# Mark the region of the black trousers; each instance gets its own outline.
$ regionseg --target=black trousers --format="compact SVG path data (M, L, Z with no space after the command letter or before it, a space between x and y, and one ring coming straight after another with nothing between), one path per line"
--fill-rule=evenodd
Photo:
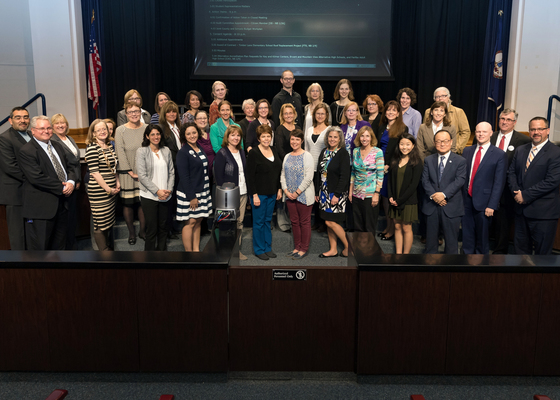
M166 202L155 201L141 197L141 205L144 213L146 226L145 251L157 250L164 251L167 249L167 232L168 228L167 224L169 204L170 200Z
M57 212L53 218L49 219L26 219L25 228L27 250L65 250L66 246L66 239L68 228L68 208L67 199L60 196Z
M375 207L371 206L372 198L366 198L363 200L356 197L352 197L352 209L354 229L357 232L371 232L375 235L378 221L379 209L379 204Z

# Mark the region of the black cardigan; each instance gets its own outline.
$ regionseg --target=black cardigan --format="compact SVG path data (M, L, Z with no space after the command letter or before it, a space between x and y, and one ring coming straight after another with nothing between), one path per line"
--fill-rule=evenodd
M340 198L341 194L349 190L350 178L350 157L344 146L339 149L330 162L327 168L327 191L334 194L336 197ZM314 183L316 196L319 195L321 184L321 161L324 159L326 148L321 151L318 161L317 170L315 174L315 181Z
M393 138L389 137L389 142L385 151L384 155L385 165L391 165L391 160L395 152L395 150L398 144L399 136L403 133L408 133L408 128L409 127L405 126L405 130L398 135L397 137ZM380 124L377 131L377 135L376 135L378 143L377 147L381 148L380 147L380 141L383 134L387 127L387 124Z
M239 167L234 157L229 148L225 147L219 150L214 159L214 175L217 186L222 186L226 182L231 182L239 186ZM246 160L244 152L241 148L239 151L241 157L244 173L246 176Z
M398 206L396 209L400 211L404 210L405 205L414 205L418 204L417 193L417 188L421 180L423 169L423 164L420 159L418 164L414 166L410 166L410 162L406 165L401 190L398 198L394 198L398 191L397 184L397 175L398 171L391 168L389 172L388 197L393 199L397 202Z
M274 148L271 148L274 158L272 162L263 155L258 145L253 147L247 158L247 169L246 176L248 188L248 194L251 196L255 194L264 195L276 195L278 190L281 189L280 178L282 167L282 162Z

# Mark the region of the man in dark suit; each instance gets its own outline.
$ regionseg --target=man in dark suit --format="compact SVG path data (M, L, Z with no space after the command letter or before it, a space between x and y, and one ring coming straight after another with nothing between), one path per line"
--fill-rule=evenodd
M77 178L75 171L70 165L61 144L54 142L50 140L53 133L49 119L43 115L32 118L30 125L33 139L21 147L19 155L19 164L25 178L23 188L23 205L22 214L26 221L26 241L28 250L61 250L65 249L66 234L68 222L68 203L67 198L72 194Z
M490 140L491 144L505 151L508 160L507 167L511 166L515 150L520 146L532 142L528 136L514 130L518 116L517 112L513 109L506 108L501 112L499 122L499 131L494 132ZM494 228L493 230L496 242L493 254L508 254L510 231L514 220L515 210L515 203L512 193L507 187L502 193L499 209L494 212L493 224Z
M542 117L535 117L529 121L529 131L532 142L517 148L508 171L508 184L516 202L515 229L514 243L516 254L532 254L534 248L535 254L551 254L556 232L557 223L560 216L560 148L548 140L549 132L548 121Z
M427 232L425 254L438 253L438 235L441 227L445 242L445 254L458 254L458 237L461 219L464 214L463 198L461 191L466 179L466 162L463 157L451 152L452 141L451 134L445 130L441 130L434 137L437 153L425 158L422 181L425 192L425 200L422 207L422 211L427 217Z
M475 133L477 143L464 149L463 156L467 161L466 169L468 178L463 187L463 195L465 210L465 214L462 219L463 239L463 253L468 254L489 254L489 231L491 219L498 207L504 186L506 182L507 164L507 158L504 152L489 142L492 135L492 126L486 122L481 122L476 126Z
M29 112L24 108L20 107L16 107L11 110L9 121L12 127L0 135L0 203L6 206L7 221L10 246L11 250L25 250L25 239L24 220L22 214L22 196L23 178L18 161L18 155L21 147L31 139L31 136L27 129L29 125Z

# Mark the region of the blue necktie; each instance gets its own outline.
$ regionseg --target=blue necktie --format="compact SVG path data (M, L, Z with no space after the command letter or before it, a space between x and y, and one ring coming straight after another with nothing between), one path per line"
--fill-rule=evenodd
M444 156L441 156L440 158L439 169L438 184L441 180L441 179L444 169Z

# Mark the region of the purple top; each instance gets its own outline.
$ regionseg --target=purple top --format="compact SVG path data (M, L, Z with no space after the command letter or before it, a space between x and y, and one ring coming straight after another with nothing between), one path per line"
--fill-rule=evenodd
M350 162L352 162L353 152L354 148L356 147L354 141L358 131L365 126L372 126L366 121L361 121L357 120L355 127L355 131L348 132L348 124L342 124L340 127L344 133L345 145L350 157Z
M207 157L208 161L208 171L210 179L212 179L212 176L213 168L212 168L215 156L215 153L212 146L209 135L208 136L205 140L202 136L201 138L197 140L197 144L198 144L200 148L202 148Z
M408 127L410 133L416 138L420 126L422 122L422 118L421 113L411 107L409 107L406 112L403 113L403 120L404 124Z

